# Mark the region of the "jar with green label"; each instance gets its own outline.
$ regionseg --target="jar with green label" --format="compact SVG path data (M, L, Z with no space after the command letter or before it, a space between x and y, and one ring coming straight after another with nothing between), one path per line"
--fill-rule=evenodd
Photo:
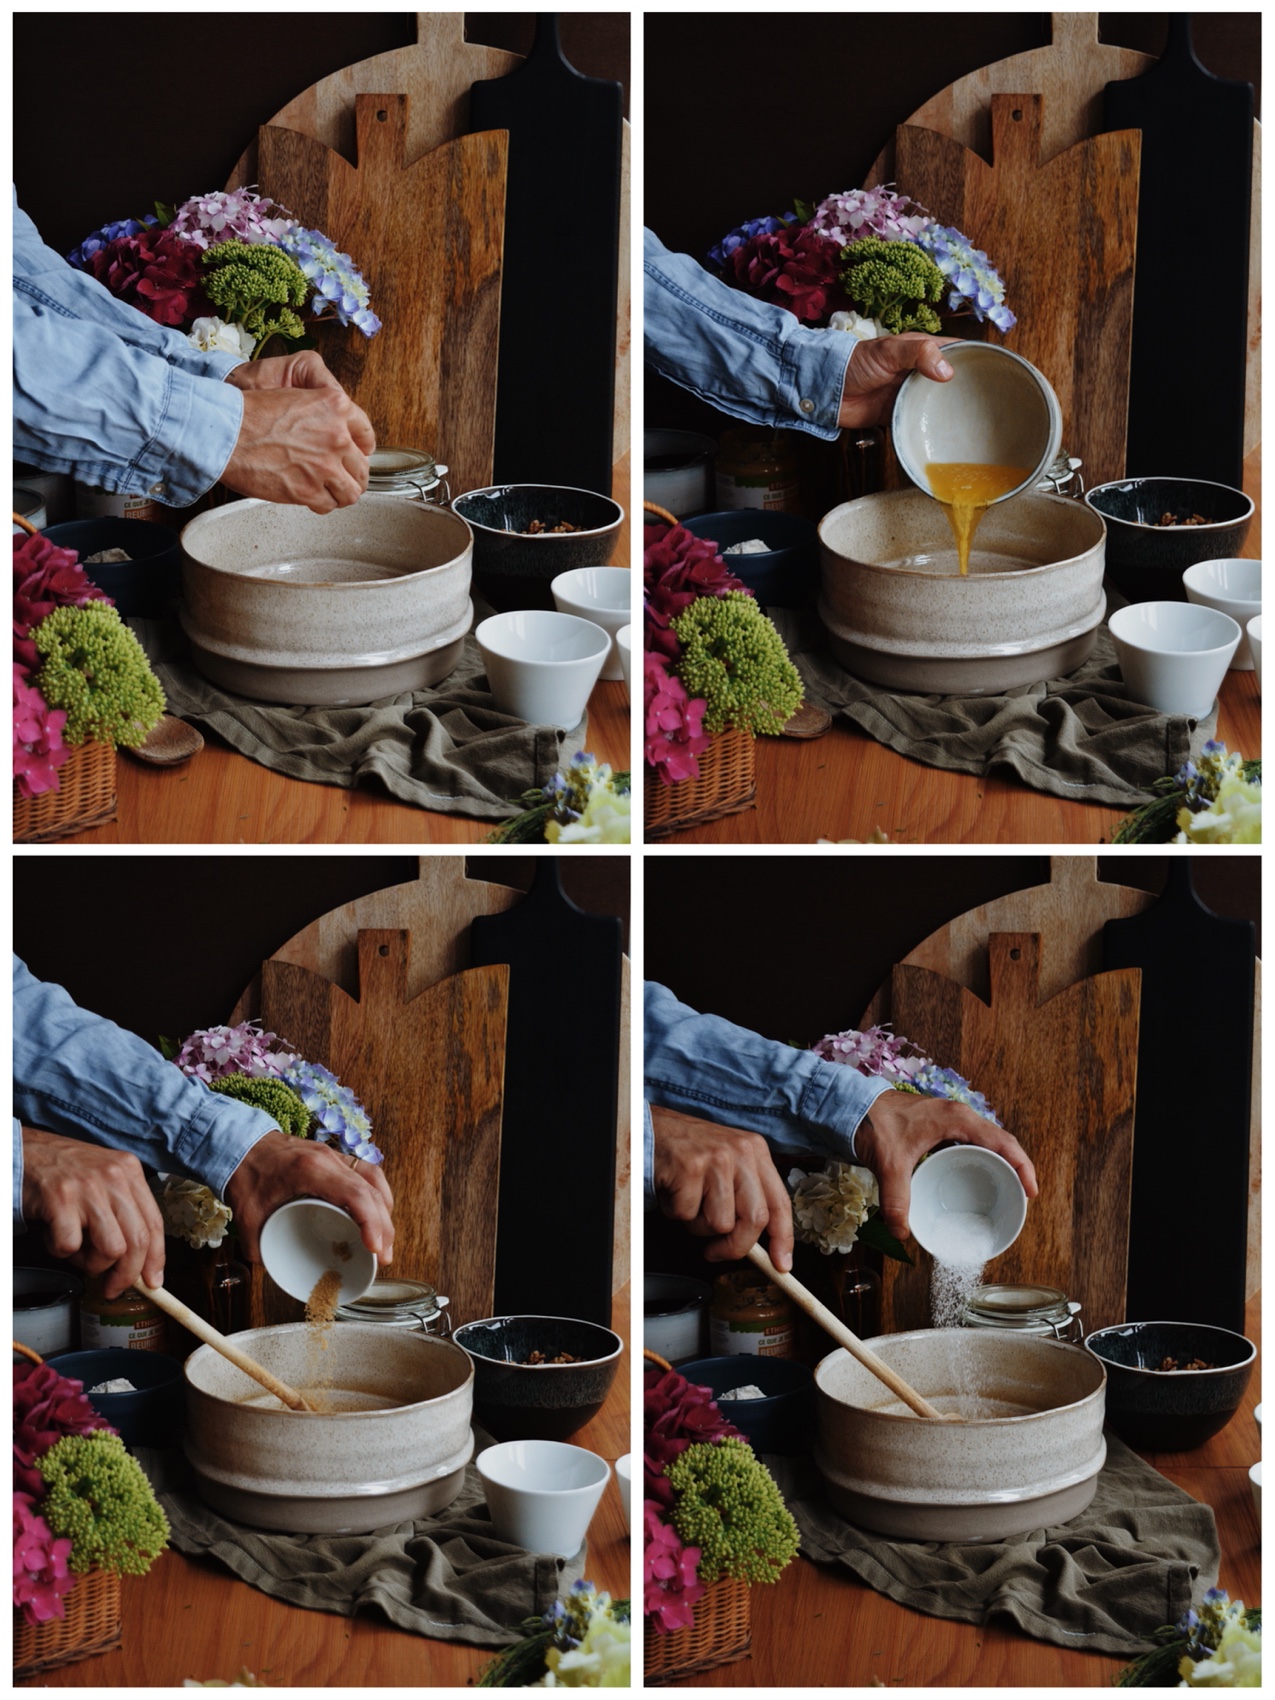
M143 1294L131 1287L113 1299L105 1298L105 1277L95 1276L86 1281L80 1304L81 1348L86 1350L112 1347L166 1353L168 1349L168 1318Z

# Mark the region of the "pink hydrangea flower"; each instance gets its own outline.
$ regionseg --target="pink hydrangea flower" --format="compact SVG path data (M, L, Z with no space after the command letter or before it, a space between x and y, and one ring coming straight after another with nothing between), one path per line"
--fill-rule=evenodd
M648 1501L644 1506L644 1612L660 1633L671 1633L679 1629L693 1627L693 1606L706 1590L697 1573L702 1549L684 1546L675 1529L660 1518L657 1508Z
M38 1624L66 1616L62 1598L74 1587L76 1579L68 1570L73 1541L66 1537L56 1539L39 1513L30 1494L13 1492L13 1603L28 1623Z
M168 229L202 250L229 239L248 243L275 243L298 226L295 217L282 206L245 188L191 197L179 207Z
M62 741L67 711L50 709L39 689L29 683L26 667L16 662L13 667L13 775L20 796L32 798L60 788L57 770L69 760L72 752Z
M876 236L886 240L913 240L935 222L926 210L908 197L897 193L886 185L870 189L858 189L828 196L818 206L808 228L840 248L868 236Z
M14 1489L39 1499L45 1491L45 1484L34 1462L66 1435L83 1435L99 1429L114 1433L112 1426L94 1410L84 1395L82 1383L59 1375L50 1365L21 1363L13 1367L13 1421Z
M173 1060L184 1073L205 1083L232 1073L240 1073L253 1077L278 1077L298 1059L274 1033L264 1031L255 1021L246 1021L233 1026L221 1025L198 1031L187 1038Z
M644 756L646 762L664 785L699 776L698 756L711 746L712 736L704 731L702 723L707 706L705 698L690 698L680 680L670 671L667 657L649 649L644 658L645 722Z
M909 1040L893 1034L887 1025L874 1026L862 1031L852 1029L825 1036L810 1048L825 1061L851 1066L866 1075L908 1081L928 1064L929 1059L919 1053Z

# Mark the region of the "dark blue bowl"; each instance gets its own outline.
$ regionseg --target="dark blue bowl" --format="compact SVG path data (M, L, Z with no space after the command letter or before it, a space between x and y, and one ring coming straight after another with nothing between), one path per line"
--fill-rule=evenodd
M61 1375L82 1382L90 1405L118 1431L127 1446L162 1446L173 1444L184 1421L185 1398L182 1362L166 1355L117 1347L85 1350L55 1355L47 1360ZM135 1392L91 1393L88 1389L102 1382L125 1377L134 1384Z
M718 545L719 551L739 542L756 539L769 544L768 552L724 557L727 568L749 588L762 606L797 608L814 603L819 589L818 531L814 522L796 514L744 508L703 514L681 521L687 530Z
M624 514L619 504L599 493L575 488L536 484L511 484L468 492L453 499L452 509L470 525L474 537L473 584L497 612L528 608L554 609L551 580L574 568L606 565L611 559ZM527 534L527 526L537 519L550 528L561 521L579 528L573 531Z
M125 562L84 565L88 579L113 600L122 617L157 617L168 611L181 592L181 547L178 533L165 525L116 515L67 522L47 528L42 534L59 547L76 551L83 566L85 556L109 549L122 548L131 558Z
M1257 1349L1249 1340L1233 1331L1198 1323L1136 1322L1106 1328L1088 1336L1084 1346L1103 1363L1107 1374L1106 1423L1131 1446L1148 1451L1176 1451L1197 1448L1227 1425L1238 1409L1249 1381ZM1169 1357L1178 1362L1199 1359L1216 1367L1205 1370L1161 1371L1158 1366Z
M1198 561L1239 556L1255 510L1251 499L1241 491L1215 482L1166 477L1122 479L1090 489L1083 498L1106 522L1105 568L1111 580L1128 601L1187 600L1181 573ZM1198 525L1159 525L1166 512L1181 520L1198 514L1209 523Z
M583 1320L531 1315L473 1321L453 1331L452 1339L472 1357L475 1373L473 1401L475 1418L496 1440L535 1439L565 1440L581 1428L599 1411L613 1384L623 1346L622 1338L606 1327ZM524 1361L535 1351L548 1358L569 1352L578 1362L530 1365Z
M815 1417L813 1372L805 1365L792 1360L742 1353L699 1360L677 1365L677 1371L694 1385L709 1387L716 1397L725 1391L752 1384L761 1388L766 1397L752 1400L729 1400L718 1405L724 1416L745 1435L756 1452L788 1454L808 1452L812 1441Z

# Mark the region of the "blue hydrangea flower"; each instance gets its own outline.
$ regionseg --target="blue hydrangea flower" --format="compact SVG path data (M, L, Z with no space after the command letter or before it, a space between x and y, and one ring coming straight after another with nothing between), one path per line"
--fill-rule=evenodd
M341 325L353 325L369 338L381 329L381 322L371 310L369 288L349 256L338 251L330 240L320 232L299 226L278 238L278 246L297 263L316 293L312 307L318 317L334 316Z
M77 269L88 269L92 257L103 248L121 236L135 236L145 228L158 226L159 220L155 215L147 215L140 221L131 218L110 222L96 230L65 256L69 265Z
M1016 323L1016 317L1005 304L1005 284L982 251L978 249L958 230L935 223L926 228L913 239L936 264L951 286L947 304L949 313L958 313L969 309L979 321L989 320L998 330L1007 331Z
M779 217L765 217L746 221L726 234L708 253L708 262L719 270L734 251L758 234L773 234L798 222L796 214L790 211Z
M297 1058L283 1073L282 1078L300 1097L314 1120L313 1136L317 1142L338 1144L344 1153L354 1155L373 1164L381 1163L384 1156L370 1139L372 1129L370 1119L350 1089L343 1086L331 1072L322 1066Z
M996 1125L1002 1125L984 1096L973 1088L967 1080L954 1070L929 1063L911 1077L909 1084L922 1094L952 1100L965 1104Z

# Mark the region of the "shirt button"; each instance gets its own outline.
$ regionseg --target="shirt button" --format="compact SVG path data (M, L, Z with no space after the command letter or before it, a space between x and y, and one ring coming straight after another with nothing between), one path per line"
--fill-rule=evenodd
M154 497L162 497L166 492L166 484L162 480L149 487L148 494Z
M815 405L813 400L809 398L803 398L799 403L799 407L802 412L806 414L814 413Z

